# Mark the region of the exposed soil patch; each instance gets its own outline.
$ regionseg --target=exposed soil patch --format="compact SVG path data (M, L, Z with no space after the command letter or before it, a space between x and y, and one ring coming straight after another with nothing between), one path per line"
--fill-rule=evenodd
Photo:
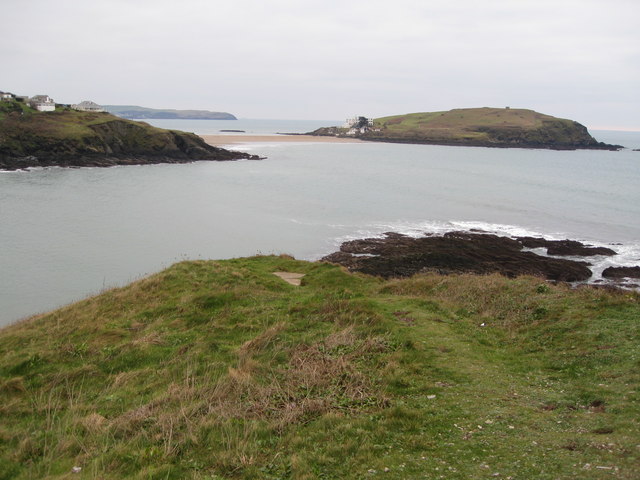
M300 273L284 272L274 272L274 274L288 283L292 285L299 286L301 285L301 280L305 275Z

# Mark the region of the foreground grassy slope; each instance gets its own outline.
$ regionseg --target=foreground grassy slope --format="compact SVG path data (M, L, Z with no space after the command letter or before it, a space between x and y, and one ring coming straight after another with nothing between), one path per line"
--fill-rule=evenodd
M3 329L0 336L0 478L279 479L443 478L636 479L640 439L639 367L640 299L638 294L551 286L529 276L511 280L498 276L427 276L388 281L346 273L337 266L297 261L286 257L258 257L238 260L184 262L130 285ZM291 286L271 274L276 270L306 273L302 287ZM73 466L83 467L81 473L71 474Z

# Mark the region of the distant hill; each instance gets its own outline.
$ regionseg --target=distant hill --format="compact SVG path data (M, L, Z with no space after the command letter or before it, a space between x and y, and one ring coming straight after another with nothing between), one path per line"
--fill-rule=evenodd
M586 127L572 120L558 118L526 109L496 108L478 108L456 109L450 111L415 113L378 118L374 120L372 125L366 125L358 129L330 127L317 130L311 134L323 135L354 136L364 140L406 143L500 147L539 148L558 149L605 149L614 150L622 147L599 142L590 135Z
M229 113L223 112L215 112L204 110L186 110L164 109L156 109L130 105L104 105L105 110L120 117L130 119L191 119L214 120L238 120L235 116Z

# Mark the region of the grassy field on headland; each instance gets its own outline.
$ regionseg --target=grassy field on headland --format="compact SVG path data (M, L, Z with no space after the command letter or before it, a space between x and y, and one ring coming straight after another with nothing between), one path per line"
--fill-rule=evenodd
M37 136L48 136L60 140L75 141L96 134L90 127L102 124L117 118L107 113L99 112L82 112L67 108L59 107L53 112L40 112L23 103L15 101L9 102L0 102L0 119L2 123L3 131L7 135L21 132L20 140L28 139L28 135ZM148 125L149 131L160 132L163 130ZM134 122L130 124L140 124ZM20 145L21 149L25 147Z
M440 112L418 113L380 118L375 120L374 126L379 132L374 131L366 136L370 139L378 139L399 141L421 139L426 142L461 143L484 145L501 145L552 146L557 148L592 147L598 144L589 134L585 127L571 120L558 118L526 109L494 108L468 108Z
M384 128L386 134L396 137L422 135L445 139L478 140L490 140L489 133L491 128L532 130L541 129L546 122L554 122L564 125L568 132L573 126L574 122L564 119L560 119L531 110L523 109L478 108L456 109L444 112L430 112L391 116L376 119L373 126ZM471 126L482 127L482 129L472 129Z
M17 101L2 101L0 105L0 170L12 170L33 167L61 166L65 167L102 166L161 163L182 163L197 160L233 160L252 157L246 153L234 152L208 145L196 134L157 128L142 122L126 120L104 112L83 112L60 106L53 112L39 112Z
M513 148L544 148L565 150L582 149L599 149L616 150L623 147L601 143L590 135L586 127L575 121L551 116L527 109L497 108L483 107L481 108L462 108L445 111L402 114L373 119L372 125L357 125L355 129L340 127L329 127L321 128L311 133L315 135L343 136L348 135L364 140L387 142Z
M220 261L181 262L153 276L0 330L0 479L121 479L390 479L437 478L570 479L637 478L640 453L640 348L640 296L636 293L552 285L532 276L509 279L496 275L424 275L398 281L347 273L338 266L270 256ZM305 273L301 287L291 286L272 274L278 270Z

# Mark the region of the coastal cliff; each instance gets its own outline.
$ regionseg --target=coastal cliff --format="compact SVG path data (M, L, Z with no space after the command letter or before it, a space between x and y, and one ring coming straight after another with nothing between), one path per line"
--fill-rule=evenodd
M363 140L402 143L433 144L442 145L498 147L533 148L565 150L586 149L616 150L624 147L599 142L590 135L586 127L572 120L558 118L526 109L490 108L479 108L456 109L444 112L416 113L378 118L359 128L325 127L309 133L313 135L352 136Z
M210 146L195 134L157 128L142 122L135 122L119 118L107 113L85 112L62 109L51 112L36 112L21 106L5 106L4 110L0 112L0 169L11 170L41 166L60 166L69 167L169 163L184 163L199 160L215 160L260 159L256 156Z

